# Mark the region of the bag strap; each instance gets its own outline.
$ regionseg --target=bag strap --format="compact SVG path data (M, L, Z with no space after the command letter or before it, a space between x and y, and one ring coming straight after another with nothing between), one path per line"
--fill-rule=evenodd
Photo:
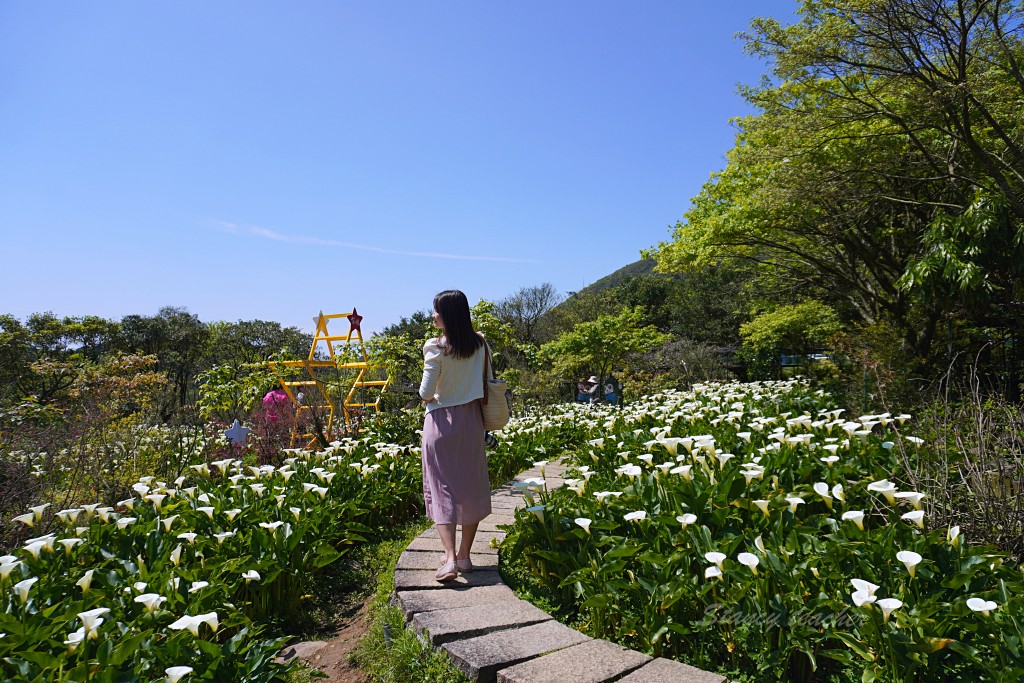
M493 369L490 373L488 371L491 366L489 350L489 346L485 338L481 334L477 333L483 342L485 353L485 361L483 365L483 374L482 379L484 391L483 394L483 404L487 405L488 397L488 393L486 389L486 385L489 373L493 377Z

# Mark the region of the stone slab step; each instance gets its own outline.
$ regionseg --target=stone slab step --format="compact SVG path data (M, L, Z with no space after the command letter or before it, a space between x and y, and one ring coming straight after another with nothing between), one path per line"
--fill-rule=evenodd
M424 570L429 569L434 570L438 568L444 553L439 552L407 550L401 554L396 565L396 570ZM476 571L498 571L498 558L496 554L476 554L470 556Z
M438 589L449 589L462 586L481 586L504 585L499 573L494 570L473 571L466 574L459 574L456 579L446 582L438 582L435 578L436 568L427 570L417 569L395 569L394 587L396 591L423 589L423 590Z
M564 683L568 681L575 683L605 683L616 680L651 661L651 657L603 640L593 640L529 660L498 672L497 683Z
M726 683L726 678L720 675L709 672L678 662L662 658L657 658L621 679L618 683Z
M446 650L457 668L475 683L491 683L495 681L498 671L543 654L591 640L586 636L555 621L546 621L512 630L498 631L481 636L446 643L441 647Z
M552 620L549 615L526 601L519 600L497 608L493 605L482 605L473 607L416 613L411 622L417 631L426 631L431 643L436 646L459 639L474 637L497 631L521 627Z
M416 613L447 609L454 609L514 602L520 599L506 585L476 586L463 586L453 585L446 590L427 589L400 591L396 593L397 601L407 620Z

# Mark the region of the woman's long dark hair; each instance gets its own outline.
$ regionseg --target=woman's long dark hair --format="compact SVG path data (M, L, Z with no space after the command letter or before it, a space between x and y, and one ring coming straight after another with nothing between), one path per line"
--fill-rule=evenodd
M463 359L471 357L484 342L475 332L472 325L468 301L464 293L458 290L446 290L436 295L433 302L434 310L440 315L444 328L444 334L442 338L442 345L445 355Z

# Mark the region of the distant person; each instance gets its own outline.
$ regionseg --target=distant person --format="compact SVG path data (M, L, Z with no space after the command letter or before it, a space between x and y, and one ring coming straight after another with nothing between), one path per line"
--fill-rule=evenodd
M592 403L596 403L599 396L600 396L599 389L600 389L598 376L590 376L587 381L587 402Z

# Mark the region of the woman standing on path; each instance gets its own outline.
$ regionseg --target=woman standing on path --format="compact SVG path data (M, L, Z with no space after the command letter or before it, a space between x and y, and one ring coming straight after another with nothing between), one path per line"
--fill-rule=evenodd
M479 401L483 396L483 382L486 360L486 342L473 330L467 298L460 290L447 290L434 297L433 322L442 333L424 344L424 370L418 396L427 404L422 439L423 489L427 515L436 525L445 553L444 562L435 575L438 581L448 581L473 569L470 552L479 522L491 513L490 492L484 448L484 433ZM462 524L461 541L456 551L456 527ZM487 367L488 378L492 377L491 368Z

